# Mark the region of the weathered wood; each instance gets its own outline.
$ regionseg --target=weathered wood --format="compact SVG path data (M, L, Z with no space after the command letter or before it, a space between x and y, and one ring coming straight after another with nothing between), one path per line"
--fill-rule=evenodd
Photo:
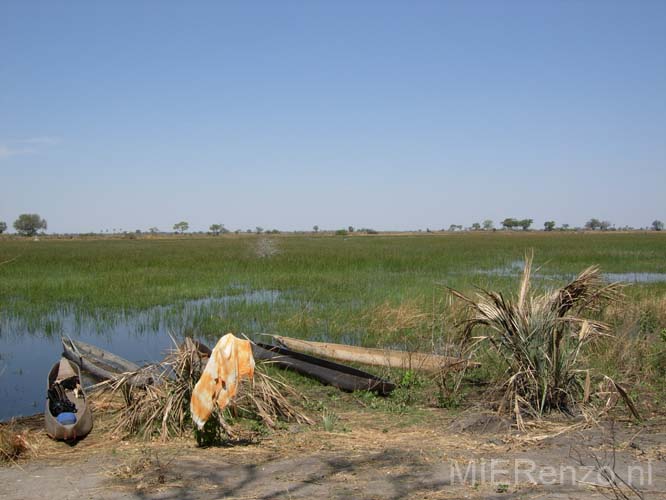
M102 380L115 380L127 373L137 373L129 378L129 383L134 386L143 387L153 383L153 378L148 374L140 372L141 367L134 363L110 352L83 342L62 337L63 352L63 356L77 364L82 369L96 378Z
M253 345L253 354L255 359L268 361L281 368L288 369L315 379L321 382L349 392L360 390L372 391L384 396L389 394L396 388L393 383L366 372L344 365L305 354L296 352L286 348L259 343Z
M355 362L368 365L402 369L407 369L432 372L455 371L468 367L479 367L479 363L460 358L426 353L401 351L385 349L369 348L339 344L309 341L282 336L272 335L276 340L288 348L341 361Z

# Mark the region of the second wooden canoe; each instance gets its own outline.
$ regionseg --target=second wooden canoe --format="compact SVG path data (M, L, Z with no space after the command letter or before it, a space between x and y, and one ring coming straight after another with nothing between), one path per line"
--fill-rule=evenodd
M146 373L141 373L141 368L136 364L110 352L87 343L62 337L63 352L63 356L77 364L82 369L96 378L102 380L115 380L123 376L124 373L136 373L130 379L130 384L140 387L154 383L152 377Z
M253 345L253 354L255 358L273 363L279 367L290 370L315 379L322 383L336 387L342 390L350 392L362 390L375 392L382 396L387 396L395 389L395 385L384 379L358 369L309 355L293 351L287 348L258 343Z
M469 367L479 367L479 363L460 358L426 353L362 347L339 344L310 341L276 335L272 335L279 343L291 349L319 356L323 356L340 361L355 362L363 364L408 370L415 370L432 372L449 371L456 371Z

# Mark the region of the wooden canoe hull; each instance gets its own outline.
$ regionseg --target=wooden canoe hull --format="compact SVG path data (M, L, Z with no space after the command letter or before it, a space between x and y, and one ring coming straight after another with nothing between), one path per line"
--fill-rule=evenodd
M122 376L123 373L131 373L139 371L140 367L136 364L105 350L81 341L77 341L62 337L63 352L63 356L76 364L82 369L96 378L102 380L114 380ZM146 374L139 373L129 379L131 384L140 387L153 383L152 377Z
M323 356L340 361L356 362L363 364L408 370L415 370L431 372L450 371L456 371L468 367L475 367L480 365L465 359L434 354L362 347L302 340L284 336L272 335L279 343L291 349L319 356Z
M380 395L385 396L391 393L395 388L394 384L369 373L350 367L281 347L258 343L253 345L253 354L256 359L268 361L281 368L288 369L315 379L322 383L336 387L342 390L350 392L362 390L375 392Z
M76 411L77 420L74 424L68 425L64 425L58 422L56 417L51 412L49 406L49 401L47 396L45 407L45 425L47 434L53 439L71 441L77 440L83 438L92 430L93 424L92 412L88 404L86 396L83 390L78 398L73 391L66 391L67 398L76 406L77 412ZM61 360L52 367L47 377L47 391L57 379L75 375L81 378L79 367L65 358L61 358Z

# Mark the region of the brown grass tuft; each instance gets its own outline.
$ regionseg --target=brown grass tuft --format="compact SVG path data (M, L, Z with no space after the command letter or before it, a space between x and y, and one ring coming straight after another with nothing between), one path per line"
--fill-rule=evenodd
M13 424L3 424L0 428L0 461L5 462L12 462L26 454L31 449L24 434L20 433Z

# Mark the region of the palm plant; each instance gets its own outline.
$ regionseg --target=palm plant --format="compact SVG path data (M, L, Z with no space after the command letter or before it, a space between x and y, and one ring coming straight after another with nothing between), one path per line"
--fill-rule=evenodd
M611 334L608 324L584 317L596 311L602 303L619 299L622 285L618 283L605 284L597 265L587 268L563 288L542 293L531 293L532 255L525 257L525 264L517 296L507 297L500 293L479 289L474 299L454 290L450 291L465 302L472 316L464 322L464 337L469 340L476 328L483 327L488 334L474 338L488 341L508 363L501 407L515 411L519 421L523 411L539 416L554 409L571 414L574 408L589 396L589 371L579 369L579 356L583 347L596 338Z

